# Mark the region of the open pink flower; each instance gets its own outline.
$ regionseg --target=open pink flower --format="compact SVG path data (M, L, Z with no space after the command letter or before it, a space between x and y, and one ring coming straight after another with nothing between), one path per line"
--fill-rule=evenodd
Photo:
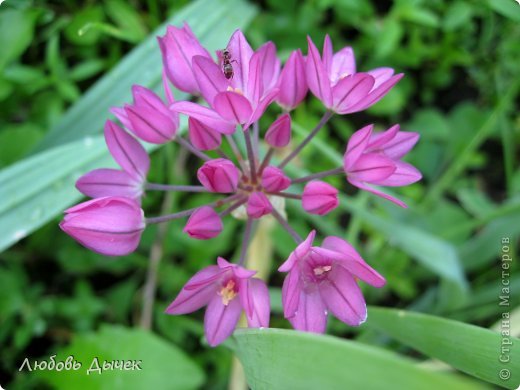
M122 256L133 252L138 246L142 232L145 227L144 214L138 203L130 199L122 197L105 197L84 202L66 210L64 219L60 224L60 228L84 246L98 253L110 256Z
M175 87L185 92L192 94L199 94L198 84L193 73L192 60L193 56L202 56L210 59L211 57L209 53L200 43L186 22L181 29L172 25L168 26L166 35L158 38L159 45L162 53L162 58L165 71L168 78Z
M120 127L111 121L105 122L105 139L109 150L115 161L121 166L122 170L103 168L94 170L82 176L76 183L77 189L85 195L94 198L110 196L123 196L134 199L138 199L142 196L143 188L150 165L150 160L146 151L138 141Z
M403 202L370 186L370 185L389 186L403 186L416 182L421 179L422 175L415 167L401 160L411 149L419 139L419 134L412 132L401 132L398 124L379 134L373 134L373 125L369 125L355 132L349 140L344 158L344 168L348 180L352 185L375 194L391 201L402 207L408 207Z
M348 46L333 54L332 42L328 34L325 38L322 58L312 40L308 36L308 54L306 64L307 83L315 96L320 99L327 108L339 114L347 114L364 110L377 102L388 93L391 88L402 78L403 74L394 75L393 68L379 68L366 72L356 72L355 58L352 49Z
M356 281L357 278L375 287L382 287L386 280L367 264L349 243L338 237L327 237L320 248L312 246L315 235L313 230L307 238L291 254L287 260L280 266L279 271L288 273L284 281L282 292L282 299L284 310L284 315L291 323L295 329L312 332L323 333L326 327L327 313L331 313L346 324L353 326L358 326L366 320L367 313L365 301L361 291Z
M263 281L252 276L257 272L248 270L238 265L230 263L219 256L217 265L207 267L198 272L188 281L174 301L166 308L166 313L174 315L190 313L207 305L204 321L206 339L211 346L218 345L231 335L238 322L241 312L245 311L249 327L268 327L270 307L268 289Z
M170 141L175 137L179 124L179 117L177 113L170 110L168 108L161 98L152 91L141 86L133 86L132 90L134 101L132 105L126 104L123 108L117 107L113 107L111 111L125 127L135 134L139 138L147 142L157 144L163 144ZM173 95L169 96L173 99Z
M233 69L233 76L227 79L222 70L222 66L205 56L194 56L192 60L194 76L198 84L200 91L210 108L191 102L177 102L171 105L171 109L195 119L216 131L225 134L234 132L236 125L242 125L246 128L259 119L267 107L275 98L278 92L276 85L280 71L280 63L276 55L276 49L272 42L267 43L254 52L241 31L237 29L231 38L227 46L231 56L231 65Z

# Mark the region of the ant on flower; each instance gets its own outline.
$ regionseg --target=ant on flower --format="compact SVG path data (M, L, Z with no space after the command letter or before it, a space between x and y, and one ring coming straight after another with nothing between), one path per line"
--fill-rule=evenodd
M232 79L234 75L233 66L230 64L233 62L237 63L237 61L231 59L231 55L230 51L226 48L226 49L222 50L222 68L224 75L227 79Z

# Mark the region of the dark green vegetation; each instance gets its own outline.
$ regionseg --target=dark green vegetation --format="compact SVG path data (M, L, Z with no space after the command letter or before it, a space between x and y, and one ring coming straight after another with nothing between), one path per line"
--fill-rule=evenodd
M333 183L344 189L341 207L325 219L308 217L295 202L288 210L293 224L304 236L314 224L324 233L347 237L370 264L389 280L385 289L364 288L369 305L424 312L427 316L372 307L367 323L356 330L332 319L327 333L356 342L274 331L267 335L240 331L228 344L244 361L251 385L261 388L289 388L292 376L306 385L348 383L379 388L391 381L399 388L418 388L417 383L446 388L479 388L457 376L441 377L434 371L450 370L430 357L482 380L513 388L519 383L520 357L506 365L499 364L500 336L462 323L498 330L504 311L518 318L520 278L516 249L520 233L519 102L520 90L520 6L512 0L402 0L397 2L348 0L267 1L252 6L239 1L133 1L113 0L96 2L7 0L0 7L0 251L0 383L9 390L39 388L44 384L61 388L173 388L224 389L229 381L232 355L228 348L209 349L202 342L202 312L180 317L164 316L163 310L191 275L220 256L233 257L242 225L227 218L225 232L210 245L189 239L181 233L183 221L172 222L166 229L148 228L138 251L127 258L108 259L83 249L57 228L61 211L80 198L72 185L77 177L94 166L107 165L110 158L99 135L110 106L130 100L130 86L135 83L158 88L160 73L159 50L149 34L169 17L189 21L196 33L213 49L222 48L234 28L242 26L254 47L273 39L282 57L298 46L306 53L306 33L318 42L329 32L337 49L348 44L354 47L359 71L387 65L407 75L384 100L366 112L335 119L301 155L301 169L324 170L335 167L351 132L372 121L383 129L394 123L421 133L421 141L408 159L424 173L424 181L398 192L411 207L405 211L371 195L357 194L338 176ZM151 182L188 183L198 163L171 145L153 152ZM162 249L151 335L139 329L143 304L142 294L154 245ZM84 366L79 372L59 373L18 371L24 359L45 360L57 352L62 361L72 353ZM94 355L104 359L143 359L143 371L85 375ZM283 230L275 227L261 248L273 247L271 285L281 286L282 277L273 271L294 247ZM294 138L299 138L320 119L323 109L311 96L294 114ZM144 207L157 215L161 208L173 209L201 204L202 199L150 193ZM273 327L289 328L280 313L279 290L273 289ZM501 257L506 237L513 261L503 277ZM506 278L510 284L510 306L499 306L502 283ZM516 378L500 381L499 369L516 367ZM424 362L429 372L414 367L404 357ZM509 332L518 337L520 320L511 320ZM312 356L318 369L308 370L304 363ZM142 44L138 50L120 62L133 48ZM102 78L90 95L84 93ZM270 119L279 114L273 106ZM402 355L389 355L383 348Z

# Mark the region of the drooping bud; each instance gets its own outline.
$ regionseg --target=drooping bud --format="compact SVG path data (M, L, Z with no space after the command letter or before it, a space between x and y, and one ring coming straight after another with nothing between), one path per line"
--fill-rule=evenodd
M256 219L260 218L265 215L271 213L273 208L269 200L266 195L262 192L255 192L250 195L248 200L246 209L248 216Z
M66 210L64 219L60 224L60 228L84 246L98 253L110 256L122 256L132 253L138 246L142 232L145 227L144 214L137 202L125 197L103 197L82 203Z
M233 163L226 159L220 158L205 162L201 168L197 171L197 176L202 185L211 192L228 193L232 193L236 191L240 175L239 171Z
M219 235L223 229L223 225L220 217L214 209L208 206L203 206L192 213L185 226L183 231L193 238L204 240L213 238Z
M282 191L286 189L291 185L291 181L284 173L281 169L273 166L268 166L263 170L261 182L264 189L269 192L278 192Z
M338 190L329 184L321 181L312 181L307 183L302 194L302 205L305 211L311 214L324 215L328 213L337 207L339 203L338 200Z
M270 146L279 148L284 147L288 145L291 139L291 116L287 113L282 115L273 122L267 131L265 136L265 140Z

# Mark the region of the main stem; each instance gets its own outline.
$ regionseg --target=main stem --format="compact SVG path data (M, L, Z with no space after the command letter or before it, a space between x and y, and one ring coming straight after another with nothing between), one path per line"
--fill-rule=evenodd
M210 192L206 188L202 186L188 185L171 185L152 183L145 183L145 190L165 191L188 192Z
M251 180L253 184L256 184L257 180L256 164L255 159L256 159L254 151L252 146L251 135L249 131L250 130L245 130L244 133L245 140L248 157L250 168Z
M207 161L211 160L211 157L210 157L196 148L189 142L183 138L179 136L178 136L176 137L175 138L175 142L176 141L182 146L198 157L205 161Z
M253 222L254 222L252 218L248 218L246 224L242 244L240 256L238 263L241 267L244 264L247 253L248 248L251 240L253 227Z
M293 158L297 156L300 152L312 139L319 131L328 121L332 117L333 113L332 111L326 111L316 126L298 146L278 165L279 169L285 167Z

